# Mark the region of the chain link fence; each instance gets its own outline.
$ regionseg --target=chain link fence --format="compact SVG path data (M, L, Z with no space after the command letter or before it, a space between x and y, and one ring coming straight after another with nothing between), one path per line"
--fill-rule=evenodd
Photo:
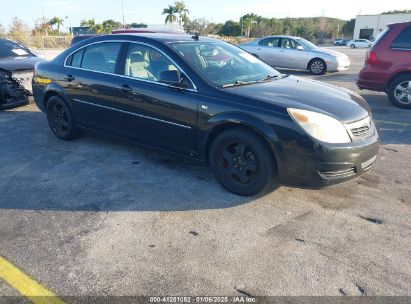
M49 49L65 49L69 47L71 43L73 37L69 35L65 36L51 36L29 35L5 35L3 37L20 43L31 49L38 49L42 50Z

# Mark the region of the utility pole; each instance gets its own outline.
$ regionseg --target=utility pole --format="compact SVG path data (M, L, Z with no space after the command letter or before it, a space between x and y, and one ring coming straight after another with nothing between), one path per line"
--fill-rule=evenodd
M122 14L123 24L123 28L127 27L126 26L125 24L125 20L124 5L124 0L122 0Z

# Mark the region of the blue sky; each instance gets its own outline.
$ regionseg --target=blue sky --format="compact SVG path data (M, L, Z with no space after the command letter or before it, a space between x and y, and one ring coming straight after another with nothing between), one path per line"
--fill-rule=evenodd
M388 1L366 0L285 0L184 0L190 12L190 18L203 17L218 22L223 22L228 19L237 20L246 13L251 12L267 17L274 17L278 18L291 17L330 16L345 19L353 18L358 14L373 14L388 10L403 9L411 9L411 3L407 0L392 0ZM99 22L108 19L122 20L121 7L121 0L17 0L0 0L0 23L7 28L10 23L12 17L17 16L31 26L34 24L34 20L44 15L48 18L55 16L63 18L68 17L64 25L68 27L71 20L73 26L79 25L80 20L85 18L89 19L94 18ZM161 14L164 7L174 2L174 0L124 0L126 22L142 22L150 24L162 24L165 18Z

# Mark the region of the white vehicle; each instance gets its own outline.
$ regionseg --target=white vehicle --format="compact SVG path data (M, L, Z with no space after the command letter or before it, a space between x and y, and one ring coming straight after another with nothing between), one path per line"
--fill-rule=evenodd
M367 48L371 47L372 43L372 42L366 39L357 39L349 41L347 45L351 48Z

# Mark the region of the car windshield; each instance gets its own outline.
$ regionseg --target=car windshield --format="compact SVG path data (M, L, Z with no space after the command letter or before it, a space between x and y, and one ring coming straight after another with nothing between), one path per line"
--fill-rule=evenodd
M26 48L22 45L8 40L2 39L0 39L0 58L19 57L30 57L34 55Z
M239 85L249 84L276 78L281 77L282 74L250 54L236 47L224 42L208 42L194 41L192 42L180 42L170 43L170 45L198 74L211 83L217 86L224 87Z
M306 49L312 49L317 48L317 46L310 42L302 38L297 38L296 41L300 44Z

